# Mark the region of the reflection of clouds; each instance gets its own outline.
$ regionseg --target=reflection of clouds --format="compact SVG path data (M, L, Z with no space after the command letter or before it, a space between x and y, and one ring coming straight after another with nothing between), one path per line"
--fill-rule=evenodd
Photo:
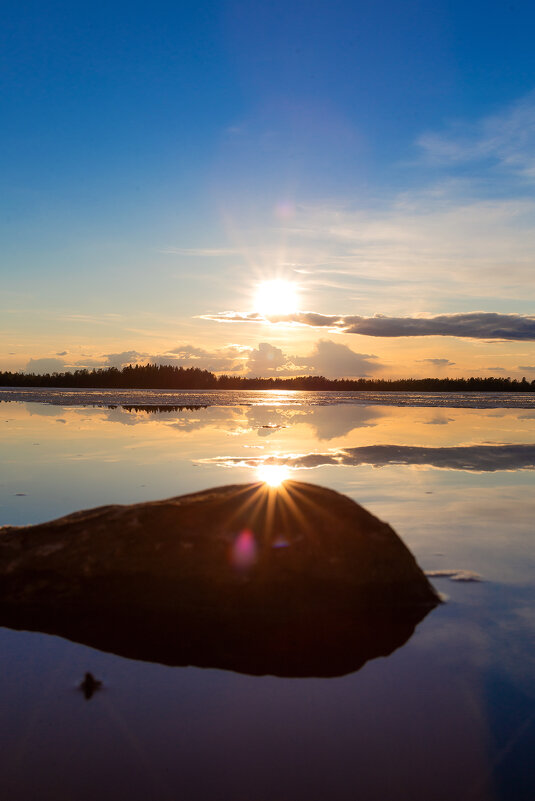
M427 447L388 445L366 446L322 453L275 455L263 457L215 457L204 461L224 466L257 467L262 464L285 465L292 469L307 469L330 465L353 466L367 465L377 467L392 465L413 465L443 469L480 472L491 472L503 470L535 469L535 444L506 444L447 447Z
M262 437L266 437L285 428L287 426L274 424L272 425L263 425L259 428L257 432L258 436Z
M59 410L53 406L39 403L31 402L26 402L24 405L26 410L30 416L55 417L59 414Z
M429 425L446 425L450 423L450 422L454 422L454 418L448 417L438 414L432 418L428 420L423 421L424 424Z
M438 578L447 578L452 581L467 582L478 582L482 581L481 575L473 571L464 569L439 569L437 570L428 570L424 572L427 577Z
M258 429L259 436L264 436L278 429L285 428L297 424L306 424L314 430L315 437L320 440L328 440L343 436L356 428L374 426L384 414L378 407L369 406L337 405L333 414L333 407L327 406L319 406L293 409L286 407L253 406L247 409L246 415L251 427Z
M358 428L375 426L377 422L384 414L378 407L368 406L339 405L334 412L332 407L324 406L311 408L308 412L299 413L296 417L296 422L305 422L314 429L316 438L320 440L328 440L344 436L354 429Z

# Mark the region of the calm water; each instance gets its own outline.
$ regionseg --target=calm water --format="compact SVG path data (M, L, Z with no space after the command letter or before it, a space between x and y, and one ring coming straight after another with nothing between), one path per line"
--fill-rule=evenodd
M440 574L431 580L448 601L428 615L407 643L388 657L369 661L359 672L336 679L285 679L135 662L46 635L0 629L2 661L0 791L8 799L223 799L277 801L333 799L534 799L535 777L531 764L535 743L535 504L535 406L531 396L403 395L265 392L201 393L12 390L0 392L0 524L33 524L85 507L162 498L224 484L254 480L264 463L285 467L296 479L317 483L348 494L395 528L425 570L480 579L462 582ZM103 680L104 688L88 702L76 688L86 670Z

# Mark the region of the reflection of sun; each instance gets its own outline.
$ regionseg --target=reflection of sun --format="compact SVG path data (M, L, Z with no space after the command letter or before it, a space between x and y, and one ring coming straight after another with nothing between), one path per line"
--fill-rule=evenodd
M298 295L296 285L290 281L278 279L263 282L259 284L255 292L254 305L255 311L267 316L272 315L283 315L290 314L298 310Z
M280 486L289 476L290 471L285 465L265 464L258 467L256 473L259 480L273 487Z

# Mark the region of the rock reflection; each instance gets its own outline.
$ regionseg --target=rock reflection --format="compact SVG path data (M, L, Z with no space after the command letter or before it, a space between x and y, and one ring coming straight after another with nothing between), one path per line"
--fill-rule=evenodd
M327 602L322 605L312 604L309 609L284 608L275 604L264 612L243 608L231 619L213 608L213 615L187 615L172 612L153 614L134 606L128 608L94 608L3 610L0 621L3 626L60 636L77 643L130 659L181 667L190 666L228 670L251 675L270 675L282 677L337 677L358 671L369 660L390 655L409 640L417 626L432 609L428 606L396 609L341 609Z

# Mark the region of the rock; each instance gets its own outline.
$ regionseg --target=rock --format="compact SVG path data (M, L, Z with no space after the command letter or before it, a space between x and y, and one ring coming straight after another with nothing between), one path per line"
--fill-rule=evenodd
M125 656L170 664L226 668L254 674L338 676L357 669L368 659L388 654L409 638L415 626L440 600L408 549L393 530L346 496L306 483L287 482L277 489L258 484L227 486L167 500L124 506L109 506L79 512L39 526L0 528L0 625L48 632Z

